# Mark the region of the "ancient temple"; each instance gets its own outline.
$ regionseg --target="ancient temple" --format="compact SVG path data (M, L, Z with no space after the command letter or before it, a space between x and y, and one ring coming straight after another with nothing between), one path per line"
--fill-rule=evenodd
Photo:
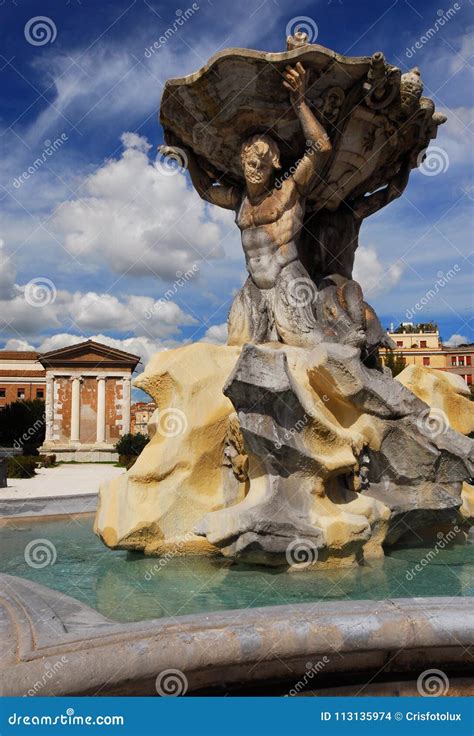
M115 456L114 446L120 436L130 432L131 383L132 374L140 360L138 356L89 340L82 343L41 354L38 358L46 372L46 437L40 452L56 454L60 460L93 461L113 460Z

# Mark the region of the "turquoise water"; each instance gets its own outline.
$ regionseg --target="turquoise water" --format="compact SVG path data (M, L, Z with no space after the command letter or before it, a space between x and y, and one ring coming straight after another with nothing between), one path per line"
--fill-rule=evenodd
M92 519L76 520L18 524L14 527L3 528L0 533L0 571L29 579L60 591L84 602L106 616L122 622L231 609L330 600L382 599L390 597L457 596L474 596L474 545L468 544L441 551L416 575L407 574L432 548L400 549L392 552L378 564L332 570L289 572L231 564L221 559L193 558L175 558L167 561L108 550L92 532ZM24 561L27 544L39 539L48 540L56 552L55 562L42 568L33 568Z

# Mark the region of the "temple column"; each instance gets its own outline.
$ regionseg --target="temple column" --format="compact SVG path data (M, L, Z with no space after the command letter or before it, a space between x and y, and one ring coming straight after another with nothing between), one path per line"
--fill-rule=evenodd
M123 385L122 406L122 434L126 434L130 432L131 420L131 377L127 375L123 376L122 387Z
M52 441L53 437L54 411L54 375L48 373L46 376L46 386L45 409L45 421L46 425L45 430L45 441Z
M97 420L96 439L97 443L104 443L106 438L106 429L105 425L106 413L106 376L97 376Z
M75 376L70 380L72 381L71 404L71 432L70 437L71 441L76 442L80 441L80 396L81 376Z

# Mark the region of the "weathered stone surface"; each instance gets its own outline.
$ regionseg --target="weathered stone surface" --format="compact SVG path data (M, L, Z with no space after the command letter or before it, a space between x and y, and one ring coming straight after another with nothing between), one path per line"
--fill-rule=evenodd
M216 54L197 73L167 81L161 102L160 119L168 143L193 149L206 170L225 184L241 184L242 176L239 155L241 142L253 132L264 131L280 143L283 169L288 169L301 157L305 147L305 140L297 121L288 108L287 95L281 83L286 66L301 62L311 75L307 94L311 108L324 120L334 151L322 178L316 182L310 196L316 205L336 209L342 200L372 191L386 184L405 159L409 158L412 167L416 166L418 155L436 135L436 127L446 119L434 112L434 103L421 95L422 84L415 91L411 79L385 62L382 53L369 57L346 57L321 46L307 43L287 52L272 53L243 49L227 49Z
M129 472L101 489L96 529L108 546L142 550L149 554L221 553L227 556L265 564L305 567L314 564L341 564L382 555L382 544L394 543L410 529L421 538L424 529L439 530L459 518L462 482L474 473L472 466L472 441L451 429L448 424L432 424L431 408L394 378L361 365L356 348L325 343L310 351L276 343L238 348L199 344L157 354L137 383L151 394L159 406L152 422L152 440ZM450 412L460 406L449 398L449 389L457 397L455 385L446 382L445 405ZM420 383L436 391L436 371L431 379ZM430 401L434 396L425 389L424 397Z
M207 541L192 534L194 525L208 511L234 503L243 498L244 484L233 471L232 462L237 463L235 445L227 435L233 409L231 403L222 393L221 387L232 369L240 349L196 343L187 347L157 353L147 366L145 371L136 381L136 385L145 390L154 398L157 408L149 427L151 439L133 467L125 474L101 487L95 529L106 545L115 548L142 550L147 554L159 554L172 550L176 554L210 553L213 549Z
M409 365L395 378L399 382L432 408L431 418L425 419L425 424L432 425L433 431L437 427L442 432L444 427L448 425L455 431L467 435L474 431L474 404L470 399L470 390L462 377L448 372L435 370L414 365Z
M454 521L461 503L461 483L473 473L474 443L446 426L435 432L426 422L430 408L401 384L383 373L368 369L360 363L359 351L347 346L323 344L311 352L271 344L267 346L245 346L224 391L236 408L249 458L249 491L244 501L230 508L208 514L196 529L229 556L278 563L295 540L304 538L314 557L325 560L337 550L348 556L351 545L362 554L366 542L375 536L374 528L382 529L386 542L394 541L407 529L399 525L400 517L409 514L410 528L420 530ZM350 502L351 495L361 484L358 462L363 456L367 459L369 488L362 495L382 502L372 519L354 528L338 504ZM340 521L337 535L331 539L327 535L327 511L320 499L335 504L333 511ZM391 512L389 525L386 511L387 507Z
M3 659L0 674L0 696L138 695L157 696L157 676L169 670L179 673L180 694L210 687L230 693L232 688L248 688L252 683L269 686L282 680L281 696L295 687L308 670L308 662L318 662L326 655L324 674L331 675L346 672L368 681L380 674L416 678L428 664L450 674L469 673L473 663L469 648L473 639L472 599L459 597L323 602L216 612L120 624L99 614L75 599L21 578L0 575L0 653Z

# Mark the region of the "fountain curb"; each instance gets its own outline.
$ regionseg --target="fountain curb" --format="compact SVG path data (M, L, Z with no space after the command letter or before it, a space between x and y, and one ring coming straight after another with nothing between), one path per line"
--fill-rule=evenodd
M218 612L121 624L108 619L73 598L19 577L0 575L0 652L4 665L0 680L0 692L3 696L36 695L156 695L156 677L168 669L178 670L184 675L188 693L218 685L224 688L285 681L290 691L312 666L324 658L328 660L318 675L318 686L324 687L330 679L348 673L366 683L379 674L416 678L422 671L435 667L454 677L462 676L472 668L472 653L468 650L474 639L474 602L467 598L422 598L310 603ZM64 663L56 672L53 665L60 661ZM45 681L45 671L55 673Z

